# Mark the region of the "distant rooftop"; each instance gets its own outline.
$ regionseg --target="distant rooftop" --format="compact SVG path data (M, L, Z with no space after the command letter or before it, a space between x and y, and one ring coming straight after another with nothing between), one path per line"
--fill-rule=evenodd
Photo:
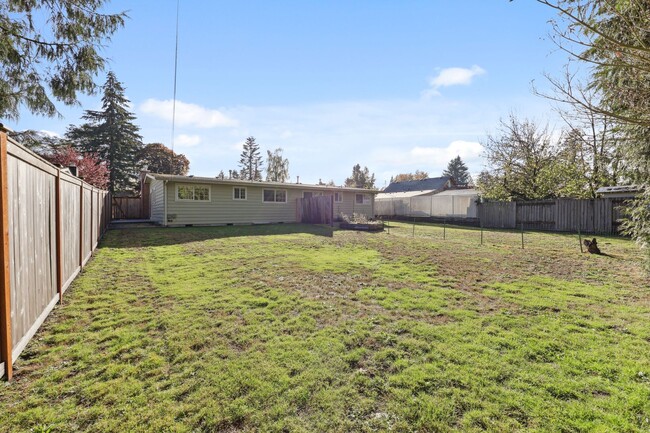
M448 181L454 182L451 177L438 177L436 178L429 178L420 180L399 182L393 182L386 187L382 192L385 193L408 192L419 191L434 191L444 189Z
M641 191L641 187L634 185L623 185L621 186L608 186L599 188L595 193L602 194L610 194L631 193L636 193Z

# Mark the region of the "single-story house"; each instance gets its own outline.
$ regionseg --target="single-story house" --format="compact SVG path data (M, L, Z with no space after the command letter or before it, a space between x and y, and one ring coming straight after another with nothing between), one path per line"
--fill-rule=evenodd
M333 197L335 219L339 214L351 215L355 213L373 217L376 191L367 189L293 183L284 183L159 174L147 173L144 181L149 185L150 217L152 221L164 226L208 225L283 223L297 222L297 199L323 195Z

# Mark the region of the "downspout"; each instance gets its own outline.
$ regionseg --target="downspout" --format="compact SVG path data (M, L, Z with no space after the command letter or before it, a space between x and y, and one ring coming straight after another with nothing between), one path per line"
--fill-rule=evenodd
M167 228L167 185L168 181L166 179L163 184L163 189L164 205L163 222L163 226Z

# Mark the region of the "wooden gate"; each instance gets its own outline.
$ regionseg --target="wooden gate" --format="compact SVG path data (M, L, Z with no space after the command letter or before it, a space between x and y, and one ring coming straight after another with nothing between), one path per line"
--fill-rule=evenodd
M121 219L145 219L149 216L144 214L143 201L142 197L112 197L112 220Z
M301 198L297 199L296 212L297 210L297 220L303 223L318 224L326 224L333 225L334 217L334 196L315 196L317 197L305 198Z

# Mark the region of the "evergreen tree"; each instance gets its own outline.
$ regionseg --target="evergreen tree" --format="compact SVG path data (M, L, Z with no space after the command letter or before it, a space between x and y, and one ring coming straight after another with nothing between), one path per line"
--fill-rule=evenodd
M244 144L239 163L241 168L240 179L260 181L262 180L261 170L262 160L260 153L259 145L255 142L255 138L251 136L247 138Z
M142 147L142 138L139 132L139 127L134 124L135 116L128 109L129 100L124 96L125 90L113 72L109 72L103 89L102 109L98 111L86 110L82 118L89 122L77 127L70 127L65 136L73 141L83 152L96 153L100 159L106 163L110 172L109 188L111 192L122 191L132 191L137 187L139 171L138 155Z
M464 186L469 184L471 180L469 172L467 167L459 155L457 157L452 159L448 164L447 168L443 171L442 176L448 177L452 177L458 185L462 185Z
M375 189L375 175L370 173L367 167L361 168L360 164L356 164L353 168L352 176L345 179L345 186L348 187Z
M266 181L281 182L286 182L289 178L289 160L282 157L282 148L278 148L273 152L267 150L267 158Z
M0 89L0 117L18 119L19 107L23 104L33 113L52 117L58 114L53 100L61 101L68 106L78 103L78 93L92 93L96 88L93 78L97 72L103 69L105 61L98 51L116 30L124 25L126 13L110 14L104 12L105 0L5 0L0 3Z

